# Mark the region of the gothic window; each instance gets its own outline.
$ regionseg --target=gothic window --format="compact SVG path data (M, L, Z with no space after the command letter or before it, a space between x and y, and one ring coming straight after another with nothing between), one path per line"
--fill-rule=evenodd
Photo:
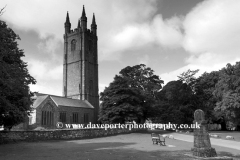
M66 112L60 112L59 119L60 122L66 123Z
M46 126L50 126L53 125L53 112L51 111L42 111L42 125Z
M71 51L77 50L76 49L76 40L74 38L71 42Z
M76 112L74 112L72 116L73 119L72 120L73 123L78 123L78 113Z
M89 123L89 113L84 113L84 123Z
M41 119L41 124L44 126L53 126L54 115L52 106L49 104L48 104L44 106L42 110Z

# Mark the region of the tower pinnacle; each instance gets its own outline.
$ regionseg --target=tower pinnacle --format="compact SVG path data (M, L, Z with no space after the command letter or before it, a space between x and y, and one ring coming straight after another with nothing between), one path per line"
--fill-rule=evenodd
M78 21L78 27L76 28L80 28L81 27L80 24L80 18Z
M68 12L67 11L66 21L64 25L65 25L65 33L70 33L71 27L71 25Z
M97 25L96 24L95 19L95 14L93 13L92 25L93 24Z
M83 6L82 17L86 17L84 5Z
M86 31L87 29L87 17L86 17L84 5L83 4L83 8L81 20L81 27L83 31Z
M66 22L64 23L70 23L68 11L67 12Z
M95 35L97 35L97 27L95 19L95 15L93 12L93 15L91 27L91 32Z

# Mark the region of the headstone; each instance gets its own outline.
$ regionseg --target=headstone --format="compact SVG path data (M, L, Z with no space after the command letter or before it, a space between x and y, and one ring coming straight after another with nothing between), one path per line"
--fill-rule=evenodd
M194 156L203 157L215 157L217 156L216 151L215 149L211 147L211 145L208 131L208 127L207 122L204 117L204 112L201 110L199 109L194 112L194 119L196 119L192 122L195 124L195 123L200 124L200 128L194 128L194 147L190 150L192 150Z

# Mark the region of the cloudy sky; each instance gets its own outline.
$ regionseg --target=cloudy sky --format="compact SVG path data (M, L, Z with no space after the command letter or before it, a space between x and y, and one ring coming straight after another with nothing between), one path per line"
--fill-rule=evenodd
M113 81L113 77L123 68L143 63L152 68L165 82L176 80L179 74L190 69L200 69L200 73L221 69L228 63L234 63L240 60L240 0L70 0L1 0L0 5L0 9L7 5L5 12L1 17L21 38L19 42L19 48L24 49L25 55L24 61L28 62L28 69L31 75L37 80L37 84L31 87L31 91L37 91L50 94L62 95L63 49L63 45L64 23L66 19L66 13L69 12L70 20L73 29L77 27L78 20L81 16L83 4L85 7L86 14L88 18L88 28L90 28L93 13L95 13L98 30L99 75L99 90L101 91Z

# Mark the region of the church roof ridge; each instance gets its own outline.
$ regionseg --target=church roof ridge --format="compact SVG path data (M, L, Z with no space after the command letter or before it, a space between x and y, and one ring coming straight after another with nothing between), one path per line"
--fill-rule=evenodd
M32 106L34 108L36 108L41 105L44 100L48 97L50 97L51 100L58 106L76 107L83 108L94 108L87 100L83 100L75 99L70 98L61 96L53 95L41 93L34 93L36 94L36 98Z
M64 106L73 107L88 108L94 108L88 101L84 100L74 99L65 97L55 96L50 96L52 100L56 103L57 106Z
M36 96L42 96L46 95L51 96L60 97L67 98L67 97L60 96L56 95L48 94L43 93L35 92ZM73 98L68 98L70 99L71 99Z
M42 104L43 102L49 95L40 95L42 96L37 96L37 97L34 101L32 105L32 108L36 108Z

